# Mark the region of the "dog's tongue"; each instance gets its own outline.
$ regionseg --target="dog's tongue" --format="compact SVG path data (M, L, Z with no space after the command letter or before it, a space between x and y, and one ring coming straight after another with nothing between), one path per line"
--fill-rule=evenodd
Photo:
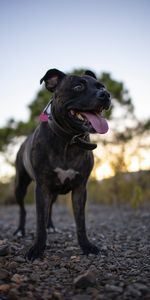
M101 115L97 114L93 114L88 112L82 112L82 115L86 117L86 119L90 122L92 126L95 130L97 133L104 134L108 131L109 127L108 129L108 124L105 118L104 119Z

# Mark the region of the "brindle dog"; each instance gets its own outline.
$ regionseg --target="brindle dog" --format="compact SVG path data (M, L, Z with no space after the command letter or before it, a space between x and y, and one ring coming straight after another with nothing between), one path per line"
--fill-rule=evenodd
M97 247L90 242L87 237L85 223L86 184L93 166L93 156L92 151L97 145L90 142L89 133L105 133L108 129L107 121L101 116L102 109L108 109L110 105L110 95L102 83L98 82L94 73L87 70L83 76L67 75L56 69L50 69L41 80L41 84L44 80L47 90L54 92L51 104L51 111L47 117L45 112L46 119L39 124L34 133L29 136L22 145L17 155L16 164L16 174L15 193L17 201L20 207L20 215L19 226L15 233L19 233L23 236L25 233L25 220L26 212L24 206L24 197L29 184L33 179L35 182L35 193L37 216L36 238L34 243L27 254L27 258L31 260L40 257L43 253L46 246L47 227L54 227L51 219L52 205L59 194L66 194L71 190L74 215L76 224L78 241L80 246L85 254L92 253L97 254L99 251Z

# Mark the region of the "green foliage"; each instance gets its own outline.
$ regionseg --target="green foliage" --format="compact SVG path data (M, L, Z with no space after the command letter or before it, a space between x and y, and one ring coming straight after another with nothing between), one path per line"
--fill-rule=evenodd
M0 182L0 204L12 204L16 203L14 196L14 178L12 178L11 177L10 182L4 183Z
M7 123L5 127L1 128L0 129L0 150L4 150L5 151L7 145L10 144L15 135L16 129L16 124L14 119L10 119Z
M110 164L112 168L112 169L116 175L117 174L123 172L124 172L128 169L127 168L125 161L125 151L124 146L123 144L120 148L120 152L118 154L112 155L112 159L110 160Z
M121 173L111 178L103 180L104 181L99 182L95 180L90 181L88 188L88 194L89 200L94 202L101 203L112 203L117 204L126 203L130 204L133 208L138 208L141 204L150 200L150 191L149 186L150 176L150 172L148 171L140 171L142 172L132 173Z
M120 107L124 107L124 110L126 110L128 114L131 113L133 113L134 109L134 107L132 101L130 97L127 89L125 89L123 82L121 82L114 80L111 76L111 74L103 72L100 76L99 79L107 88L110 91L112 99L113 99L111 109L108 111L106 113L107 118L111 118L112 114L112 112L115 108L117 102L118 103L122 106Z
M29 120L36 119L40 114L48 103L49 101L52 96L52 94L51 94L45 89L41 89L38 93L36 97L33 101L28 107L29 107L30 113Z
M137 185L135 185L133 191L133 196L131 200L131 204L133 208L138 208L138 206L142 203L143 193L141 186Z

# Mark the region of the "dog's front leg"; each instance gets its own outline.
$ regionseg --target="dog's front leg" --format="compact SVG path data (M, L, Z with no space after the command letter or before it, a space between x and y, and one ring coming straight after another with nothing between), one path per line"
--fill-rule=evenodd
M86 234L85 219L85 213L86 195L86 186L84 185L82 185L72 191L72 198L74 215L76 223L77 231L77 235L79 244L82 249L84 254L90 254L88 253L98 254L99 250L96 246L89 242L89 241Z
M47 207L48 203L47 199L43 194L41 186L37 184L36 187L35 193L36 201L36 213L37 217L36 226L36 237L35 241L33 245L29 250L27 254L27 258L32 261L37 258L42 256L46 246L46 223L47 217L46 219Z
M54 225L52 219L52 209L53 205L57 198L57 194L51 194L49 198L49 206L47 220L47 228L48 232L53 232L57 231L57 230Z

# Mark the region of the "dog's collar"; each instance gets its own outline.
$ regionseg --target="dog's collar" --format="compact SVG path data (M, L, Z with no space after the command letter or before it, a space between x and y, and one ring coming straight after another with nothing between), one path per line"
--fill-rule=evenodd
M97 146L98 145L88 142L88 138L89 134L88 133L74 134L76 135L70 134L66 131L52 118L51 117L48 121L48 123L53 132L57 135L62 137L68 141L70 145L76 144L77 145L81 148L87 150L94 150Z
M63 128L62 127L56 120L56 119L53 114L51 105L53 100L50 100L50 101L42 113L41 113L39 118L41 122L48 122L48 124L52 130L55 134L64 138L68 141L70 145L75 144L79 146L81 148L87 150L94 150L97 146L97 145L88 141L89 134L87 133L82 133L78 134L70 133Z

